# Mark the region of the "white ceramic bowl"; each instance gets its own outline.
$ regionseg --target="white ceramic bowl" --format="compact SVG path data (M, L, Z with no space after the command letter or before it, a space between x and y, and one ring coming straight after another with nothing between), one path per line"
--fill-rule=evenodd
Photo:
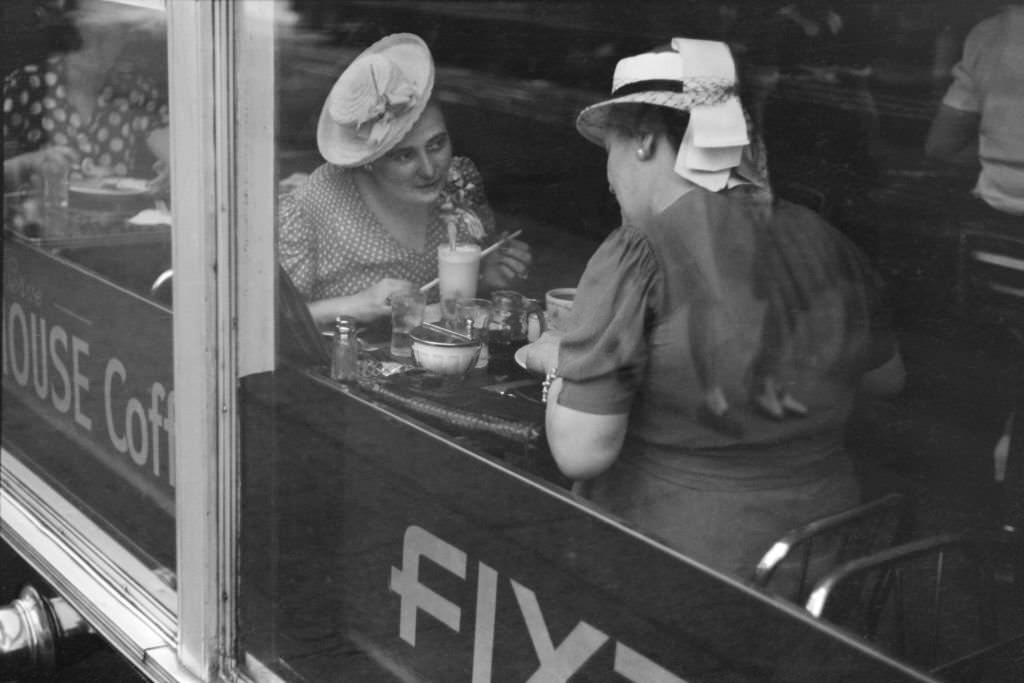
M413 357L417 365L437 375L454 376L463 376L474 366L481 350L481 343L458 339L419 325L411 331Z

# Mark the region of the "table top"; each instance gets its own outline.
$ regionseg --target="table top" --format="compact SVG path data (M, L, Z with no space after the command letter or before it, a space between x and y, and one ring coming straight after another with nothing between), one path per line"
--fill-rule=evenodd
M164 211L164 219L136 221L132 218L144 211L153 215L154 198L149 194L132 190L119 191L115 189L107 191L114 194L92 196L69 193L69 205L55 216L48 216L38 197L26 191L4 193L4 234L25 243L44 248L112 247L170 241L171 217Z
M470 450L497 458L556 484L568 487L571 483L559 473L549 452L544 432L544 405L540 399L542 378L517 367L509 375L494 375L485 368L473 368L460 380L439 377L407 364L390 376L381 376L381 369L396 370L397 366L385 348L372 346L361 357L359 381L345 385L348 390L417 422ZM494 384L509 382L527 382L503 393L486 389ZM326 366L311 369L322 381L331 382Z

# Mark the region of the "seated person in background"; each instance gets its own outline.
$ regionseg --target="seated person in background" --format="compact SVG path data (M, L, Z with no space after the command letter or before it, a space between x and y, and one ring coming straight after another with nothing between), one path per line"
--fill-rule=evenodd
M388 297L393 293L421 286L437 276L437 248L456 230L459 240L485 241L494 231L494 216L484 196L481 176L470 159L454 156L441 107L431 97L435 68L427 45L413 34L388 35L364 51L346 68L330 91L321 113L317 133L318 148L325 161L301 185L281 198L278 247L280 262L307 301L314 320L321 327L343 314L367 323L389 315ZM532 258L526 243L511 240L481 263L481 285L486 289L510 287L525 278Z
M582 110L576 125L586 139L606 147L608 179L624 220L593 255L580 281L572 312L555 359L548 357L547 436L558 467L573 480L588 480L590 499L689 556L719 570L751 577L758 558L788 529L859 503L859 492L851 461L843 449L843 430L858 391L897 392L903 385L903 368L894 337L887 328L874 277L864 256L816 213L770 196L763 156L736 93L735 67L726 44L676 38L669 48L621 60L615 71L612 98ZM551 349L549 337L536 345Z
M64 54L56 54L39 63L26 65L7 75L3 83L4 140L4 188L14 188L28 181L48 161L75 167L82 175L95 177L140 175L149 178L156 171L156 185L165 185L168 150L168 107L165 95L133 60L129 44L161 35L164 29L162 12L92 0L82 0L70 15L78 45Z
M979 200L962 209L957 218L960 227L1002 232L1024 240L1024 2L1006 5L999 14L983 20L972 29L966 39L961 60L953 69L953 80L931 125L925 147L927 155L948 162L981 168L972 194ZM1009 527L1024 528L1024 445L1021 441L1022 430L1013 426L1024 418L1024 364L1018 362L1002 369L1012 379L1002 384L1010 389L1010 395L1003 397L1008 412L994 448L995 479L1004 489L1004 523ZM1024 333L1018 326L1009 336L1019 350Z

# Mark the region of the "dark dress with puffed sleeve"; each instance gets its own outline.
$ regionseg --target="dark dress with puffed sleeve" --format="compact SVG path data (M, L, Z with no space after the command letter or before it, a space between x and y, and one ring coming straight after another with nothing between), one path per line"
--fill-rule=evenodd
M858 503L858 489L850 460L843 449L843 432L862 373L887 361L895 351L875 277L858 251L816 214L790 203L767 204L740 189L717 194L695 189L643 226L625 225L611 234L592 257L581 279L569 327L561 343L557 373L565 379L558 403L590 414L629 414L626 442L614 465L590 484L592 500L663 542L712 567L749 577L763 552L787 529Z

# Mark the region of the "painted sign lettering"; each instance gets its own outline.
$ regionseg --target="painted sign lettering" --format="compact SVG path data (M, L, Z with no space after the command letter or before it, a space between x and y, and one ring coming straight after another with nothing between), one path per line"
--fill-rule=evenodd
M627 680L637 683L686 683L682 679L623 643L615 641L597 627L581 620L559 644L552 641L540 603L534 591L513 579L508 579L533 647L533 653L539 664L526 683L554 683L567 681L587 663L606 644L614 647L613 670ZM430 561L464 581L467 574L468 559L465 552L419 526L407 527L404 537L401 568L391 567L390 590L400 596L399 637L411 646L416 646L417 623L421 613L440 622L457 634L463 628L463 609L420 581L421 562ZM499 578L498 572L483 562L478 562L471 683L491 683Z
M4 386L46 421L121 475L129 479L168 512L173 510L174 464L174 393L171 380L171 317L168 311L73 266L13 241L5 246L2 328L2 368Z

